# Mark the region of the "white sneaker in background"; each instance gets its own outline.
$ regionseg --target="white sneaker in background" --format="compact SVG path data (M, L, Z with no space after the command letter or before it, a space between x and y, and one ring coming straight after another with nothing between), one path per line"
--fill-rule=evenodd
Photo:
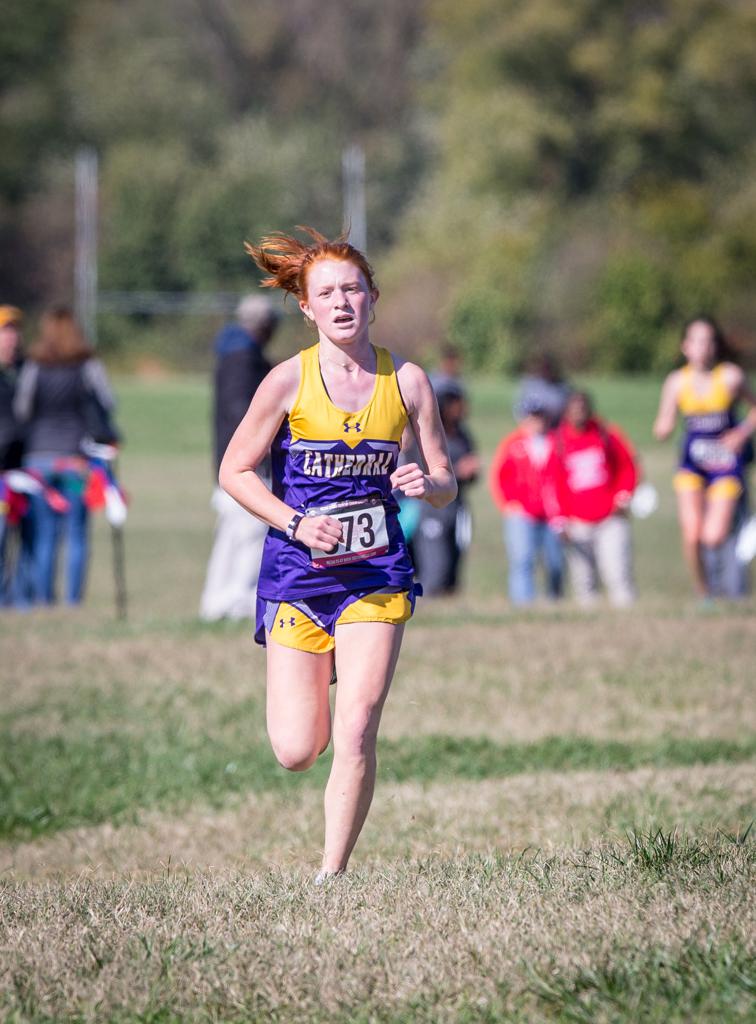
M736 557L741 563L746 564L750 562L756 555L756 514L750 516L742 526L738 532L735 548L735 553Z

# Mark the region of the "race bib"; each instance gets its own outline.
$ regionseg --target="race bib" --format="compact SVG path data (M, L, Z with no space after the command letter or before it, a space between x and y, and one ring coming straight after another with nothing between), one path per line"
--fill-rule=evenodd
M385 508L381 500L376 498L334 503L328 506L307 509L307 516L327 515L334 518L342 524L342 540L332 551L327 551L311 548L312 565L323 568L349 564L372 558L387 553L389 546Z
M690 445L689 454L692 462L703 470L709 472L719 472L736 469L737 464L737 457L731 452L716 438L695 438Z

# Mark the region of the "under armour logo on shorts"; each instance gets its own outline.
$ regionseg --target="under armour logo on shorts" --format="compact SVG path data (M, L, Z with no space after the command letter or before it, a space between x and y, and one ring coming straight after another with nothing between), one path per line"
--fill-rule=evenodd
M289 625L293 627L295 625L296 621L294 617L289 617ZM284 618L279 619L279 627L284 629L285 622Z

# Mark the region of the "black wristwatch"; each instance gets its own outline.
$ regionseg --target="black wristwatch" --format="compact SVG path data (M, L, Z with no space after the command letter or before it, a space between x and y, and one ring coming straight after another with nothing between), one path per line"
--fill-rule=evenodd
M293 540L298 526L301 521L304 517L301 513L295 513L285 530L286 535L288 539Z

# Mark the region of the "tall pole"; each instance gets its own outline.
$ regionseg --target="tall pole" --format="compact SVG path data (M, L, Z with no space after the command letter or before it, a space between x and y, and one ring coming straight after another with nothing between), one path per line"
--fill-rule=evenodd
M362 147L356 143L344 148L342 155L344 230L349 233L349 242L364 253L367 249L367 222L365 192L365 155Z
M87 338L92 344L96 344L97 282L97 217L98 195L98 160L96 151L90 147L82 147L77 151L75 177L76 208L75 263L75 312Z

